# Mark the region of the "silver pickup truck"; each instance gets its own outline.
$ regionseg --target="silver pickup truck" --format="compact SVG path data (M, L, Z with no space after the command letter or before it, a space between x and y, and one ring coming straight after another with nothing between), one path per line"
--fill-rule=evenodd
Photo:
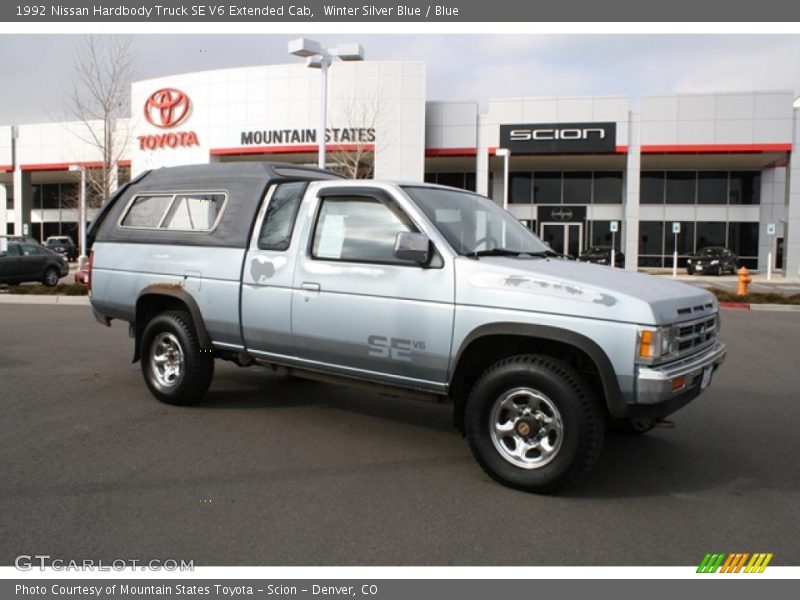
M91 226L91 302L96 318L107 326L113 318L127 321L146 384L154 396L165 403L186 405L201 399L212 383L215 359L263 365L285 374L371 387L389 393L454 404L454 424L466 436L475 458L491 477L509 486L548 493L588 473L597 461L608 424L643 431L700 395L725 357L726 347L719 339L718 304L712 295L695 287L614 268L564 260L494 202L473 193L434 185L345 180L325 171L291 165L250 162L167 168L144 173L111 196Z

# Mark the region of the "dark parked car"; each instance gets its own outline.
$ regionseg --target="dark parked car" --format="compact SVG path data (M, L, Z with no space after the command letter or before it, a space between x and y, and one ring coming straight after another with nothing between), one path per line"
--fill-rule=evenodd
M611 265L611 247L597 246L592 246L582 253L578 258L579 261L607 265ZM616 251L614 259L614 266L624 268L625 257L622 252Z
M686 269L688 274L691 275L696 273L711 274L719 276L726 272L736 273L738 258L734 253L726 248L720 247L706 247L699 250L694 254L687 258Z
M6 283L16 285L23 282L38 281L49 287L55 286L61 277L68 275L69 268L65 257L34 242L8 242L6 251L0 251L0 283Z
M59 253L67 257L69 261L75 261L78 257L78 249L71 237L67 236L49 236L45 242L44 246L49 249Z

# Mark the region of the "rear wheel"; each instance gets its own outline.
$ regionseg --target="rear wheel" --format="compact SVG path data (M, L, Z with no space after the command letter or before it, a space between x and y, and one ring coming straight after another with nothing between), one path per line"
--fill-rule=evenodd
M190 315L183 311L169 311L157 315L146 326L141 338L141 368L146 383L152 394L159 400L168 404L181 405L189 405L201 399L207 391L213 378L214 366L214 359L210 349L201 349Z
M484 470L496 481L515 488L542 493L552 492L588 474L598 459L603 443L604 421L595 396L576 371L562 361L543 355L519 355L498 362L488 369L474 386L467 401L465 419L467 437L474 456Z
M42 282L45 286L49 287L53 287L57 285L59 278L59 271L54 267L49 267L45 272Z

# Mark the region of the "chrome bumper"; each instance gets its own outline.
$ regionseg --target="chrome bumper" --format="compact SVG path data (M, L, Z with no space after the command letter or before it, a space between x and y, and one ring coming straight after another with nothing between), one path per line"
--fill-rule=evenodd
M704 371L707 367L714 371L723 363L728 349L724 343L717 341L714 345L697 354L667 365L655 367L637 367L636 384L636 404L654 405L664 402L693 390L699 394L702 390L699 389ZM675 388L674 381L681 377L685 378L682 386Z

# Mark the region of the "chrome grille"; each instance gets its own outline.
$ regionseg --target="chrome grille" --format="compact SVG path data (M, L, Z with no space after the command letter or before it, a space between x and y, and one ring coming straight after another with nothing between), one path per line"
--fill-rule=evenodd
M719 333L718 326L718 315L714 314L703 318L673 325L671 338L671 354L677 357L681 357L692 353L710 345L715 341Z

